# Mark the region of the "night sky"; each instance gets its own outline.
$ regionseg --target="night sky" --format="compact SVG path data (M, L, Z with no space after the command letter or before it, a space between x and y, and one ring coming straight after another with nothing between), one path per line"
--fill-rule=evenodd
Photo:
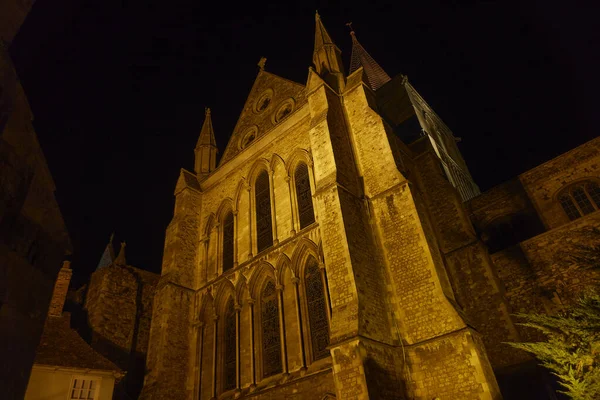
M600 85L598 51L600 31L597 27L598 5L559 1L394 1L387 5L368 2L323 3L305 2L301 8L253 1L240 8L232 2L189 0L156 1L38 0L10 49L35 116L34 125L58 189L56 194L73 243L74 284L79 286L96 266L111 233L115 231L117 241L126 240L128 262L136 267L160 272L165 229L171 219L174 201L173 192L180 168L193 169L193 151L203 120L205 107L211 107L219 147L222 154L259 68L255 65L263 55L268 58L266 70L304 84L312 56L314 33L314 13L317 8L331 36L341 49L347 66L352 45L345 22L352 21L359 41L391 76L403 73L461 141L459 145L477 183L483 191L597 136Z

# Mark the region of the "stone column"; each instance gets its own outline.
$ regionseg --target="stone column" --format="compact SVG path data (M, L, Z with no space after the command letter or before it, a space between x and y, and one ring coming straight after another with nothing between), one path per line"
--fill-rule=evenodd
M296 308L296 313L298 325L299 337L301 356L301 370L305 370L307 362L306 361L305 349L302 320L301 316L299 288L299 278L293 277L291 280L294 287L295 294ZM329 305L327 308L329 309Z
M240 305L236 305L235 309L236 315L236 392L241 390L241 338L241 328L240 323L241 319L241 312L242 308Z
M294 236L299 229L296 229L297 224L296 221L297 217L296 216L296 210L295 203L293 186L291 181L291 177L289 175L285 177L285 181L287 182L288 186L288 193L289 193L291 213L290 212L291 218L291 225L292 228L289 235Z
M324 294L326 302L326 309L329 326L331 326L331 306L329 292L328 288L325 268L325 264L321 262L319 264L319 268L321 275L321 279L323 286Z
M279 318L280 332L281 342L282 360L283 374L288 376L287 348L286 339L284 313L283 306L284 308L283 297L283 285L277 285L276 287L278 302Z
M279 242L277 232L277 227L275 207L274 179L274 171L269 167L268 173L269 177L270 197L271 215L272 223L273 245L277 245Z
M215 399L217 398L217 373L218 361L217 363L218 357L218 321L219 317L214 315L213 322L214 320L213 329L213 369L212 374L213 372L212 379L212 398Z
M204 322L198 322L196 328L197 328L198 344L198 359L197 363L198 367L198 384L196 388L196 393L194 398L200 399L200 389L202 382L202 367L203 361L202 363L204 348L204 329L205 325Z
M251 359L251 383L250 387L252 388L256 387L256 368L255 345L255 329L254 306L255 303L253 299L249 299L248 304L250 308L250 339L251 353L250 351Z
M248 233L249 241L249 247L248 260L252 258L254 249L253 240L253 231L256 223L255 218L255 212L252 211L255 209L255 200L252 195L252 189L249 184L246 188L249 198L248 220L250 225L248 230L249 234Z
M238 265L238 248L237 244L238 238L238 220L237 222L238 211L236 210L232 211L234 223L234 227L233 254L233 268L236 268Z

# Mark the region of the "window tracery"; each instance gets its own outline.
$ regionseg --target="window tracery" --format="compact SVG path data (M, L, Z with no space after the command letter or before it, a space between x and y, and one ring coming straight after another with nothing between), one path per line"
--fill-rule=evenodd
M234 264L234 221L233 214L230 210L226 215L223 221L223 241L222 252L223 272L224 272L232 268Z
M232 298L227 303L224 320L225 328L224 342L223 385L223 390L225 391L233 389L236 387L236 313Z
M295 181L300 229L302 229L310 225L315 221L311 189L310 184L308 167L305 163L301 163L296 167L295 174Z
M257 239L257 251L260 252L273 245L272 225L271 206L270 197L269 176L266 171L262 171L257 178L255 184L256 231Z
M265 285L261 295L261 315L262 339L263 378L282 372L281 346L281 342L279 322L279 310L277 298L277 294L274 283L270 281Z
M571 186L563 190L563 192L557 197L565 213L571 221L600 209L600 188L597 182L591 181L586 181Z
M307 262L304 279L305 283L311 343L313 360L317 360L328 356L330 351L326 348L329 344L329 325L327 315L327 306L321 272L318 266L317 260L311 256Z

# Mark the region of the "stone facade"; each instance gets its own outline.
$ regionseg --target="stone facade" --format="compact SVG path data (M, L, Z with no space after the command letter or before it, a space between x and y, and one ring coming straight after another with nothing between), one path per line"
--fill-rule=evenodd
M117 365L126 372L125 378L120 381L115 391L115 398L138 398L143 383L152 314L152 306L159 275L127 265L123 246L118 257L100 266L92 275L87 285L81 289L80 302L82 307L77 307L78 327L87 339L93 349Z
M501 399L494 371L528 362L528 357L502 343L530 337L515 324L513 313L533 304L550 313L563 292L583 291L591 273L555 260L562 253L556 243L567 240L575 244L600 215L595 211L565 225L565 214L552 198L576 179L598 180L598 141L594 141L480 196L451 132L402 74L391 79L366 53L353 34L353 69L345 74L339 53L317 15L313 63L304 86L265 71L263 63L218 168L212 164L216 150L209 110L196 147L195 173L182 170L176 185L174 218L167 228L161 277L156 289L142 399L287 398L310 399ZM555 293L544 302L542 292Z
M48 309L55 281L65 254L70 251L70 240L60 211L54 195L55 186L32 125L33 116L25 94L8 53L8 48L33 3L29 1L6 0L0 2L0 327L0 390L5 398L23 398Z

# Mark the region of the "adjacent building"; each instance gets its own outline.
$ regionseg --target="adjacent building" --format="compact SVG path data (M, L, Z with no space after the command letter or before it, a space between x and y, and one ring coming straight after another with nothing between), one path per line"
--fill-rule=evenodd
M29 11L33 1L4 0L0 2L0 328L0 392L6 398L15 399L23 397L46 317L54 284L65 254L70 251L70 240L60 211L55 198L55 185L32 124L33 116L24 91L16 72L8 51L11 43Z
M62 313L72 272L69 262L65 262L58 276L40 344L37 349L35 360L25 395L24 400L63 400L67 399L108 400L113 399L114 386L124 375L123 371L117 366L94 350L71 326L69 313Z

